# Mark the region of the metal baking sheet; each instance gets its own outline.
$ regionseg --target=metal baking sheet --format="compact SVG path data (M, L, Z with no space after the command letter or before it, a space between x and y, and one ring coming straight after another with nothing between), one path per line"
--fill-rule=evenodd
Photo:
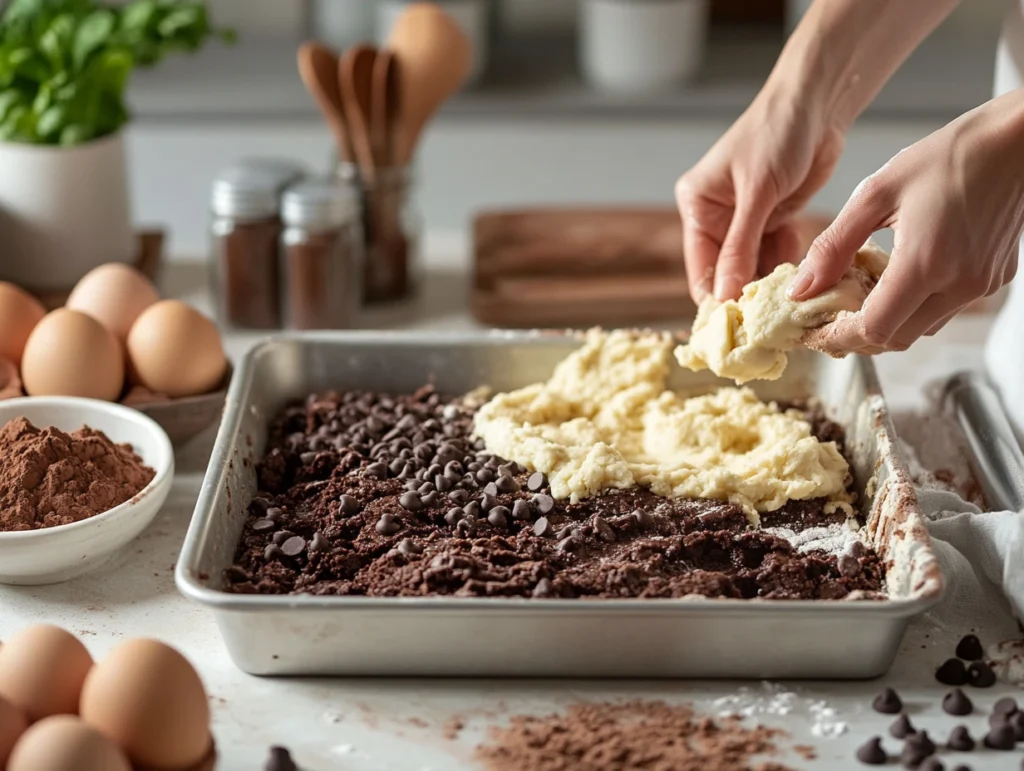
M817 396L831 416L845 426L856 482L867 519L863 535L887 560L889 599L880 601L777 601L714 599L537 600L510 598L392 598L238 595L221 591L223 572L231 563L256 486L255 464L264 450L268 423L285 403L317 390L354 388L407 393L430 381L444 393L461 394L484 384L504 391L547 378L557 363L580 344L577 337L540 333L474 333L432 334L356 332L302 334L271 339L255 347L241 363L230 387L225 415L176 571L177 586L186 596L211 608L232 658L243 671L259 675L791 678L867 678L881 675L890 667L908 621L936 602L942 594L942 581L871 362L862 358L835 360L807 351L797 351L783 379L755 388L764 399ZM704 390L719 383L714 377L675 370L672 387Z

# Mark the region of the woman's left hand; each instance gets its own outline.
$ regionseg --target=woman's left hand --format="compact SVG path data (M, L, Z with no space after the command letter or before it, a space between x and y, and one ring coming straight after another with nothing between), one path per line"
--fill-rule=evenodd
M1024 91L1017 91L982 105L902 152L861 183L831 226L816 239L790 288L790 298L800 300L811 298L835 284L851 264L857 250L875 231L889 227L894 231L894 246L889 264L860 312L835 322L815 337L815 345L836 355L904 350L923 335L933 335L967 305L998 290L1013 278L1017 269L1018 245L1024 226Z

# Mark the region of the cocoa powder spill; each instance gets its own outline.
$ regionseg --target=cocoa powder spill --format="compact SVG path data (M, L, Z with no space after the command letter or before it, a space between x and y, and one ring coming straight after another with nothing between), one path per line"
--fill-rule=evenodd
M515 716L508 726L491 728L490 741L476 747L476 758L490 771L622 771L641 769L645 771L789 771L788 767L757 758L778 752L773 740L784 733L762 726L746 727L736 718L713 719L696 715L688 706L673 706L661 701L634 701L622 703L585 703L571 706L566 713L541 717Z
M69 434L52 427L38 429L25 418L15 418L0 428L0 531L22 531L68 524L100 514L129 500L149 484L155 475L154 470L146 466L129 445L115 444L101 432L85 426Z

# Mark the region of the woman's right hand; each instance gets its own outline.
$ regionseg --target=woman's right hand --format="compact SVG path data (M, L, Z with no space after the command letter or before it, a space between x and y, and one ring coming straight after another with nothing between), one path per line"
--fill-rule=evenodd
M691 294L698 303L711 291L718 300L737 299L746 283L785 262L797 262L802 256L794 217L830 176L842 151L845 131L831 124L790 87L768 84L745 112L698 163L677 181L675 193L683 224L684 256Z

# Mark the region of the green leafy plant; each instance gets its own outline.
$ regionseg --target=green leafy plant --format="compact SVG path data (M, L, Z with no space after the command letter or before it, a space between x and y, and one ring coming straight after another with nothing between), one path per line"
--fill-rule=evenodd
M213 28L202 0L134 0L122 5L109 7L92 0L13 0L0 18L0 141L55 145L76 145L114 133L130 119L123 97L130 72L137 66L152 66L169 53L197 51L210 36L233 42L234 32Z

